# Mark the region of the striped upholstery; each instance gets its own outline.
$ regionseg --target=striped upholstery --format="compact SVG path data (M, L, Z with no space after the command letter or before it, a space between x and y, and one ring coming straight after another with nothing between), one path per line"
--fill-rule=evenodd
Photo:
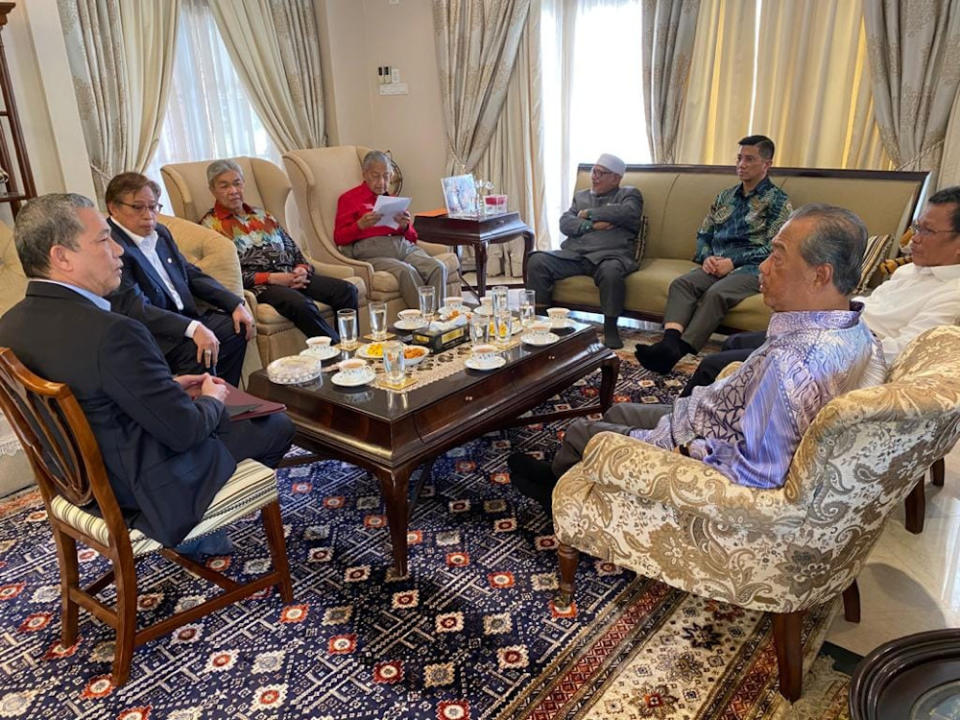
M274 471L253 460L244 460L239 463L235 472L215 496L202 519L187 536L185 541L210 533L235 521L257 510L278 498ZM55 496L51 503L51 510L54 516L78 530L94 538L105 546L109 546L109 534L106 523L99 517L78 506L71 504L60 496ZM162 545L134 528L129 533L133 555L138 556L160 550Z
M870 286L870 282L879 266L886 258L893 240L893 235L874 235L868 238L861 267L860 279L853 293L855 295L863 294Z

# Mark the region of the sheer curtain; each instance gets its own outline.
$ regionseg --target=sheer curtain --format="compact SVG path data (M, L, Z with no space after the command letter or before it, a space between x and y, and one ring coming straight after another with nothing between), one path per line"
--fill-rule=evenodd
M150 178L160 182L160 167L166 163L192 161L246 155L262 157L280 164L280 153L256 113L247 93L236 72L218 30L207 0L180 0L180 27L169 100L156 153L146 172ZM170 204L164 187L161 201L169 208Z
M614 153L628 163L649 163L651 159L645 124L642 74L642 8L640 0L543 0L541 35L544 96L543 103L547 219L555 246L561 240L557 228L559 217L572 201L577 164L593 162L602 152Z

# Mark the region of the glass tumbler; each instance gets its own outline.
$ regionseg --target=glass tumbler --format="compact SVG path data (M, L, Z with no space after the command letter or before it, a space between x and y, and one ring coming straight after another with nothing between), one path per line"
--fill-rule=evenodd
M532 321L535 316L535 290L522 290L520 310L520 319L523 326L527 326Z
M482 345L489 343L490 331L490 324L488 316L475 313L471 316L470 324L471 340L474 345Z
M387 335L386 329L387 309L387 303L382 301L371 301L368 306L369 307L371 335L374 340L380 341L385 339Z
M512 331L513 317L509 310L495 316L495 326L496 338L499 344L506 345L510 342Z
M495 317L509 311L509 290L507 286L495 286L491 291L493 313Z
M357 315L355 310L351 309L337 310L337 322L341 348L345 350L353 350L358 346L357 333Z
M421 314L427 322L432 322L437 309L437 301L435 288L431 286L419 286L418 291L419 307Z
M386 382L392 385L398 386L402 384L405 378L405 364L404 347L402 343L397 341L383 343L383 363Z

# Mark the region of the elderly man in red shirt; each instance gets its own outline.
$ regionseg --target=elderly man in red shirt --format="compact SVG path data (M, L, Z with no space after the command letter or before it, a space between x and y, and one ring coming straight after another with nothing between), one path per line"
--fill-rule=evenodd
M418 307L418 286L429 285L435 287L437 299L443 299L446 282L446 269L442 262L415 245L418 236L412 225L410 213L405 211L394 216L397 228L381 223L382 215L373 211L377 196L389 194L387 190L391 177L390 160L384 152L370 151L362 161L363 183L343 193L339 198L334 233L335 242L344 256L371 263L375 270L388 272L397 278L401 294L408 307Z

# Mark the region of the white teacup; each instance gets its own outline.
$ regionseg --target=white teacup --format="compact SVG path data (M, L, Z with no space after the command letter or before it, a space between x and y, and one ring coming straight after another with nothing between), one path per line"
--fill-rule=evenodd
M551 322L551 326L554 328L566 327L570 310L566 308L555 307L553 308L548 308L546 312Z
M310 349L319 350L325 349L331 346L332 340L330 337L324 336L317 336L313 337L307 338L306 343Z
M444 305L448 308L453 309L459 309L463 306L464 302L462 297L458 296L453 296L446 298Z
M538 319L530 323L528 327L529 332L534 335L541 336L546 335L552 329L552 322L547 320L542 320Z
M479 344L472 347L472 355L479 361L485 363L492 362L497 357L499 349L496 345L490 344Z
M358 358L353 358L342 361L339 366L339 370L346 379L358 379L365 376L368 371L368 366L365 360Z
M412 308L410 309L405 309L398 312L399 319L407 321L419 321L422 319L422 315L419 309Z

